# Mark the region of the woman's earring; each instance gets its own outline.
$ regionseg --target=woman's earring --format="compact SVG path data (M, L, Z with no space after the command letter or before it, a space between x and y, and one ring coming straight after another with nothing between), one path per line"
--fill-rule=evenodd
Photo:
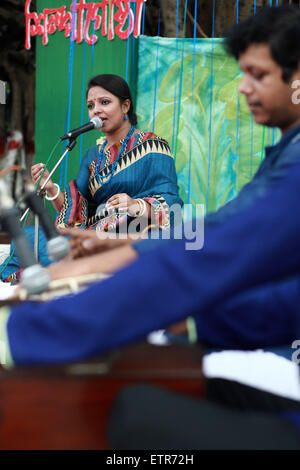
M126 114L124 117L124 121L127 121L128 120L128 116Z

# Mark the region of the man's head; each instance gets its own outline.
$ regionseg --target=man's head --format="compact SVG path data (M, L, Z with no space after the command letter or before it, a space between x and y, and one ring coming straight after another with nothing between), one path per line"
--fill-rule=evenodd
M234 26L229 31L225 41L225 45L228 53L232 55L238 60L250 45L257 44L268 44L270 47L271 55L274 61L282 68L283 80L287 82L291 79L292 74L297 70L300 60L300 9L287 5L277 7L271 7L260 10L257 14Z
M293 80L300 80L300 10L289 6L264 8L258 14L231 28L226 37L225 44L227 51L237 59L244 74L239 90L244 95L257 123L281 128L284 133L300 121L300 106L293 103L292 96L295 90L291 87Z

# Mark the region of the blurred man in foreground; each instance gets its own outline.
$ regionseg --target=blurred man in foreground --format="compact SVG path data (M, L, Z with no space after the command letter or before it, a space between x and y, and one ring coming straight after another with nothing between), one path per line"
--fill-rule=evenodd
M271 8L234 28L227 40L228 47L238 60L244 75L240 90L245 96L257 123L280 127L283 137L277 145L267 150L267 157L251 184L242 191L238 205L233 201L226 206L227 215L221 223L206 223L204 250L186 251L186 239L169 241L166 247L158 242L157 250L146 253L136 262L137 252L150 241L141 241L133 247L125 244L103 254L97 261L105 271L128 265L113 277L75 296L63 298L44 304L27 303L2 312L1 318L0 337L7 345L7 363L28 364L72 361L100 353L143 337L152 330L167 327L190 316L194 318L198 341L219 348L255 348L290 344L300 337L299 294L298 277L300 265L300 213L297 209L299 197L300 171L300 106L294 99L293 83L300 79L299 60L300 23L298 10L287 8ZM123 396L118 408L117 421L112 420L111 441L113 446L132 448L223 448L252 448L300 448L300 404L291 400L279 405L277 399L271 411L256 405L248 412L236 411L222 400L217 403L193 403L181 397L163 397L163 392L147 389L133 390L135 398L134 405L140 407L137 413L139 419L128 420L128 416L134 416L129 405L132 401ZM148 395L155 404L150 413L153 417L165 410L163 424L147 415L142 397ZM182 425L183 433L173 423L183 423L184 415L191 433ZM243 298L238 307L233 308L234 301L243 293ZM261 296L253 295L252 289L258 289L263 288ZM74 271L83 262L79 260L72 264ZM251 298L251 316L245 307ZM126 441L126 435L131 435L131 442ZM283 45L290 53L282 52Z

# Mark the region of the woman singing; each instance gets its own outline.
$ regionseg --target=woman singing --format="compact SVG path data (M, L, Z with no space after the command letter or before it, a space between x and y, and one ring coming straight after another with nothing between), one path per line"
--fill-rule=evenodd
M97 145L88 150L81 164L77 178L68 185L64 193L50 180L46 186L47 196L59 214L57 220L57 226L77 226L83 228L95 228L106 231L119 231L124 223L126 232L131 221L137 217L162 228L167 228L170 224L168 207L175 203L182 204L178 191L174 160L167 142L153 133L141 131L135 128L137 120L134 110L130 91L126 82L119 75L97 75L89 81L87 92L87 105L90 119L97 116L104 122L101 130L105 136L97 141ZM44 169L44 164L37 164L32 167L32 180L37 183ZM40 183L40 187L48 174L46 169Z
M167 228L171 225L169 207L176 203L182 205L178 190L174 160L167 141L151 132L147 132L136 129L137 120L128 84L120 76L105 74L96 76L89 81L86 95L89 118L98 117L104 122L101 130L105 136L97 140L97 145L88 150L83 159L76 179L68 184L64 192L50 179L45 187L47 199L51 201L58 214L56 222L58 227L76 227L117 233L122 232L139 231L150 225L162 229ZM41 187L49 174L43 163L32 165L31 173L33 181L36 185L44 170L39 186ZM10 276L17 271L19 264L15 253L1 274L2 278L9 281L17 276ZM46 241L40 230L39 249L40 261L44 266L51 262L46 254ZM33 227L27 227L26 231L33 244Z

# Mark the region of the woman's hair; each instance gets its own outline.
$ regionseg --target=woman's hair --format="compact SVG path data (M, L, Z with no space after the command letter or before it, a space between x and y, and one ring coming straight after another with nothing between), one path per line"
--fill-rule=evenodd
M288 82L293 74L297 70L300 59L300 10L290 5L284 5L277 7L268 7L261 10L255 15L234 26L228 31L225 41L225 46L228 53L232 55L238 60L241 54L245 52L248 47L253 44L268 44L274 61L282 68L282 77L284 81Z
M86 97L89 91L92 87L99 86L103 88L111 93L117 97L118 97L121 105L126 99L130 99L130 107L128 112L128 116L129 120L132 125L137 125L137 117L134 111L134 107L129 87L127 83L124 79L117 75L109 74L102 74L94 77L89 80L87 90Z

